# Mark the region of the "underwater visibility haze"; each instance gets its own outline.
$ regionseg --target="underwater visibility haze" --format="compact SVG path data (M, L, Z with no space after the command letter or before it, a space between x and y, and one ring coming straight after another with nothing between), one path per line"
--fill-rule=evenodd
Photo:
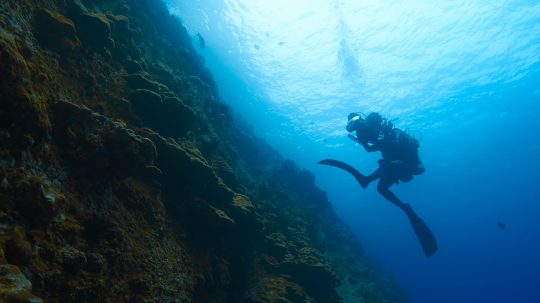
M473 1L383 0L191 0L0 0L0 288L0 302L91 302L273 303L278 302L359 303L536 303L540 302L540 186L540 3L528 0ZM367 153L358 113L376 112L418 141L425 172L390 188L404 203L395 201L383 185L367 184L365 176L377 168L380 152ZM407 153L416 163L416 143ZM348 130L356 130L357 141L350 140Z
M540 204L539 174L540 135L540 3L536 1L505 0L495 1L392 1L314 0L274 1L258 0L192 1L168 0L167 4L172 13L180 17L217 82L221 97L254 128L255 132L286 156L315 174L318 186L326 191L335 210L354 231L367 253L393 273L414 303L473 302L504 302L527 303L540 302ZM392 188L400 198L410 204L431 228L438 240L439 251L429 259L425 258L406 217L395 207L378 195L374 185L362 190L348 173L315 164L321 159L330 158L345 161L366 174L374 169L380 155L366 153L361 147L348 139L345 128L348 112L380 113L420 140L420 154L426 168L426 173Z

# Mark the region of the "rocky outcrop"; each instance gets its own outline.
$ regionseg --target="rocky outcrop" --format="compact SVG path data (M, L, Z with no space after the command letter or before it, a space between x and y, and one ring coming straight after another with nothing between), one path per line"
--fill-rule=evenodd
M31 293L32 285L30 281L25 277L17 266L6 264L0 265L0 301L8 303L30 302L35 303L42 303L42 300Z
M211 75L190 43L190 39L180 22L169 15L162 1L23 0L0 3L0 210L0 302L247 302L407 302L397 287L364 260L361 250L350 232L336 217L324 193L314 186L314 176L285 160L230 114L228 107L221 102Z
M36 37L41 44L45 47L59 52L64 53L73 51L80 46L80 41L77 35L73 21L58 13L50 11L46 9L41 9L36 12L35 18L36 28Z
M185 133L196 118L194 111L183 103L180 99L174 96L163 96L153 91L145 89L136 89L131 94L129 98L136 113L149 125L164 135L179 136Z

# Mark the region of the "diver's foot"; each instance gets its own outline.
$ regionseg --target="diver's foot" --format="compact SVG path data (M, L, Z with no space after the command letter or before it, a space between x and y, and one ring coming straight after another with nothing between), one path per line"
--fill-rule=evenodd
M355 175L354 173L355 178L360 185L361 185L361 187L365 189L372 181L376 179L376 178L373 177L373 174L368 176L364 175L359 172L358 171Z
M357 177L357 179L358 183L362 186L361 187L365 189L369 185L370 181L369 181L368 177L361 175Z

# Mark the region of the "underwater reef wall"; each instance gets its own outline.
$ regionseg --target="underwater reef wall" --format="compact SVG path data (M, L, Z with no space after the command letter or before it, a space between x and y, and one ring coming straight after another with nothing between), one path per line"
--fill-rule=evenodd
M367 261L353 234L337 218L324 192L315 187L313 175L283 158L230 113L228 107L220 101L215 84L180 21L170 16L164 4L158 0L4 0L0 5L0 302L258 302L353 302L386 303L409 302L388 275Z

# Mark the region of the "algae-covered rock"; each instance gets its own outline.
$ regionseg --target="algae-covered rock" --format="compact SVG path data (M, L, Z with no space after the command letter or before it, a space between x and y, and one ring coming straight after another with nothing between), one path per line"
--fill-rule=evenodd
M340 302L340 298L335 289L340 283L325 257L316 249L312 247L302 247L298 250L297 245L294 240L298 241L300 239L291 239L280 233L273 233L266 236L266 241L267 247L266 251L269 255L264 255L261 259L266 269L275 274L285 274L290 276L301 285L307 294L315 299L316 302Z
M0 240L4 243L5 257L8 263L19 265L23 265L29 263L32 257L32 247L27 238L25 231L22 227L18 226L7 230L0 236Z
M282 260L289 251L291 244L287 243L287 238L283 234L279 233L270 233L272 234L266 235L266 239L268 247L267 249L268 253L278 259ZM269 262L270 265L276 265L276 262Z
M3 74L0 78L0 128L6 129L10 130L12 138L19 133L25 136L31 133L36 135L36 139L45 136L49 129L50 125L44 107L43 100L39 99L33 91L31 85L32 74L25 58L18 47L18 41L6 31L0 30L0 70Z
M163 173L162 181L164 186L164 190L171 191L171 195L182 197L201 197L210 202L211 205L220 206L226 205L231 203L235 193L227 187L215 173L204 158L199 151L186 145L182 145L171 139L164 138L155 133L147 133L146 135L155 143L157 150L156 164Z
M221 179L229 186L234 189L239 189L240 185L238 178L233 168L222 158L218 158L212 162L212 166ZM205 142L212 141L218 141L216 140L211 140L210 138ZM213 148L207 145L204 146L209 149ZM201 138L206 139L205 136Z
M128 17L121 15L115 15L111 16L108 16L111 21L113 22L114 26L114 30L119 38L124 38L124 39L133 37L132 36L132 30L130 27L130 22Z
M239 194L235 194L231 204L228 208L231 215L238 226L238 233L243 239L244 245L248 245L252 242L262 242L263 238L263 224L256 213L256 208L247 196Z
M78 17L87 11L87 10L84 5L79 1L81 0L66 0L65 2L65 6L67 13L67 15L71 17L73 19Z
M313 302L312 298L309 298L302 287L298 284L290 280L290 278L285 276L267 276L269 277L264 277L252 285L243 302L248 303L269 303L277 302L281 303L302 302Z
M195 114L192 109L185 105L180 99L167 97L163 99L160 95L149 90L141 89L137 89L130 94L130 99L137 114L153 128L160 133L165 135L178 137L184 134L195 120Z
M21 272L17 266L6 264L0 265L0 302L11 303L43 303L42 299L32 294L32 284Z
M124 61L124 66L129 73L138 74L144 73L144 69L143 68L139 62L131 59L128 59ZM131 81L126 78L126 80L128 83L129 84L130 82Z
M159 119L160 110L159 110L162 105L162 100L161 96L157 93L153 91L145 89L137 89L132 92L129 99L132 103L134 108L139 115L149 120L155 120Z
M236 194L233 199L232 204L235 207L241 210L246 213L248 213L253 212L255 208L254 207L252 203L248 197L244 195Z
M60 251L61 261L64 267L64 270L69 273L76 273L82 269L87 263L87 258L85 253L75 248L70 246L65 246Z
M148 90L158 94L160 93L160 87L164 87L163 86L156 82L151 80L144 76L140 74L130 74L125 76L125 79L129 86L135 90L140 89Z
M336 287L339 285L339 281L331 269L329 264L318 250L311 247L302 247L298 252L298 258L291 262L287 261L283 265L290 274L298 281L300 281L307 291L320 302L339 302L339 297L336 291Z
M84 172L94 174L101 174L105 173L113 175L143 174L147 166L151 165L157 154L156 149L152 141L136 134L124 124L110 119L94 112L87 108L79 106L69 102L60 101L54 105L54 128L57 142L64 148L69 159L77 163Z
M96 273L101 271L104 269L105 265L105 260L103 256L99 254L95 253L90 253L92 254L87 255L86 261L86 265L85 269L90 272Z
M55 223L60 233L67 239L71 239L76 237L80 235L83 230L83 228L78 221L74 218L67 216L63 215L58 218L54 223Z
M189 127L197 118L195 113L192 108L188 106L180 99L176 97L167 97L163 99L164 106L164 110L165 118L173 122L171 126L174 125L180 129Z
M17 194L14 198L17 211L26 218L30 224L45 225L54 217L62 201L62 195L58 193L57 184L51 183L45 176L37 176L29 174L27 177L17 180L13 186L13 188Z
M236 223L225 210L211 205L207 201L200 199L194 199L184 206L188 206L184 210L189 210L189 216L183 218L188 225L187 231L189 230L194 244L198 247L211 247L216 241L220 241L220 239L228 238L235 232Z
M180 95L190 88L184 79L176 74L168 67L162 64L153 64L149 69L149 71L152 75L153 79L162 83L166 85L170 89L179 95Z
M4 251L2 247L0 247L0 264L6 263L5 255Z
M56 12L52 12L45 9L41 9L36 12L35 20L35 27L37 38L42 45L47 48L63 53L72 51L81 45L77 36L74 22L70 19Z
M111 26L106 16L102 14L86 12L81 14L75 19L77 32L84 45L91 48L98 49L108 48L114 46L114 41L111 36Z

